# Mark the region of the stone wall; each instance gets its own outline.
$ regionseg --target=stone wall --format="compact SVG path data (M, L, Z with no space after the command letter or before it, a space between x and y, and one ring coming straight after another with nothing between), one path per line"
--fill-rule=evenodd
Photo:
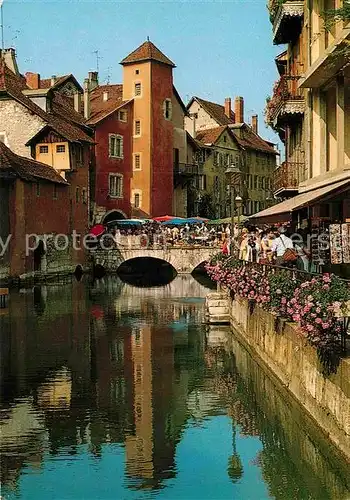
M0 100L0 132L5 132L5 144L13 151L17 154L23 156L31 158L30 148L25 145L28 141L30 139L42 129L47 124L39 117L34 115L21 104L14 100Z
M137 258L152 258L162 260L173 266L177 273L182 274L191 274L196 267L202 263L209 260L219 249L211 247L194 248L196 247L174 247L154 248L150 247L140 248L132 248L132 237L130 238L130 248L124 240L124 245L119 249L115 247L109 250L96 250L91 252L92 258L95 265L102 265L107 272L115 272L122 262Z
M298 332L296 325L291 323L283 323L282 332L278 333L275 327L275 317L257 306L250 312L248 300L236 299L231 302L231 322L236 331L238 336L249 350L257 354L260 358L309 414L343 455L350 461L350 358L342 359L336 374L328 376L323 375L320 366L315 349L307 345L305 340Z

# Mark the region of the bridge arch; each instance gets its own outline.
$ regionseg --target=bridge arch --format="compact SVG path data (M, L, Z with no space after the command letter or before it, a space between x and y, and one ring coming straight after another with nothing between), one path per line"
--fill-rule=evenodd
M118 246L120 247L103 250L91 251L94 255L94 263L102 265L107 272L117 272L122 264L133 259L144 258L148 258L157 259L168 263L180 274L191 274L200 264L209 260L219 249L211 247L169 247L155 248L151 247L145 248L129 248Z
M158 286L168 284L176 277L177 273L176 269L168 262L163 259L150 256L138 256L122 261L117 269L117 273L122 280L127 283L138 286Z

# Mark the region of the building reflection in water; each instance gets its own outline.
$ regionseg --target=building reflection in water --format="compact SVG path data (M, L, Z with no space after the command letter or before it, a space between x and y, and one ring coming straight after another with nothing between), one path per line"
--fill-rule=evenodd
M1 366L1 481L7 494L17 490L24 472L44 469L43 463L54 459L71 460L87 453L102 464L104 450L113 444L119 446L125 455L125 488L132 490L159 489L166 486L168 479L178 477L177 446L189 427L205 428L206 421L218 415L228 416L232 423L232 435L226 438L233 444L225 463L224 475L232 487L242 482L249 467L259 467L273 498L298 498L299 492L315 499L322 489L326 498L344 498L348 490L342 473L336 474L316 445L316 438L310 439L306 430L302 429L273 385L238 342L233 343L229 328L205 328L203 300L207 290L190 277L179 276L165 288L133 288L116 278L107 276L93 284L82 282L39 289L11 294L9 314L0 316L4 360ZM262 448L252 464L243 463L242 438L260 440ZM304 444L305 455L319 458L310 464L300 454L300 439ZM307 470L308 480L303 475L303 469ZM84 497L84 483L80 489ZM283 487L288 494L283 497Z

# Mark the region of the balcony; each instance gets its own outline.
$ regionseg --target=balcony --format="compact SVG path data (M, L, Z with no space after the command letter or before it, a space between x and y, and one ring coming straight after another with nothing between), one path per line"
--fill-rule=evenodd
M300 34L302 27L302 21L304 13L304 0L270 0L269 3L268 8L270 12L270 19L273 25L273 44L282 44L289 43L294 40Z
M283 162L276 170L274 174L274 181L273 188L274 196L278 197L286 198L297 195L299 185L305 178L305 162L291 162Z
M273 91L273 95L271 99L267 104L265 111L266 123L271 126L277 128L283 126L286 122L291 121L295 115L302 115L305 110L305 102L303 90L298 88L299 76L294 76L282 75L279 81L276 82Z
M193 163L194 164L182 163L174 163L173 169L174 175L174 181L175 187L179 185L185 186L194 177L199 175L203 173L203 164Z

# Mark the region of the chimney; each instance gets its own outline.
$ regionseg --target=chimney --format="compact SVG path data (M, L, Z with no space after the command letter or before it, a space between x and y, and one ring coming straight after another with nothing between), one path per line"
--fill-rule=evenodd
M109 92L105 91L103 93L103 101L107 101L108 99L108 93Z
M18 67L17 65L15 49L13 48L10 48L6 49L0 50L0 54L6 65L11 71L17 75L19 75Z
M52 75L51 78L51 87L53 87L55 85L56 81L56 75Z
M252 115L252 120L251 125L252 129L255 134L258 134L258 115L256 114L254 115Z
M80 92L75 92L74 95L74 108L77 113L81 113L81 96Z
M235 118L235 122L238 123L244 123L244 101L243 97L239 97L239 96L235 98L234 106Z
M26 82L28 87L32 89L40 89L40 76L38 73L26 72L25 75Z
M94 90L98 85L98 72L90 72L88 73L89 87L90 91Z
M191 120L192 130L191 136L194 138L196 137L196 120L197 114L195 113L190 113L189 116Z
M225 115L229 118L231 119L231 114L232 110L231 105L231 98L227 97L229 98L225 98L224 106L225 110Z
M90 117L90 85L89 80L87 77L84 81L84 93L83 97L84 101L84 117L87 121Z

